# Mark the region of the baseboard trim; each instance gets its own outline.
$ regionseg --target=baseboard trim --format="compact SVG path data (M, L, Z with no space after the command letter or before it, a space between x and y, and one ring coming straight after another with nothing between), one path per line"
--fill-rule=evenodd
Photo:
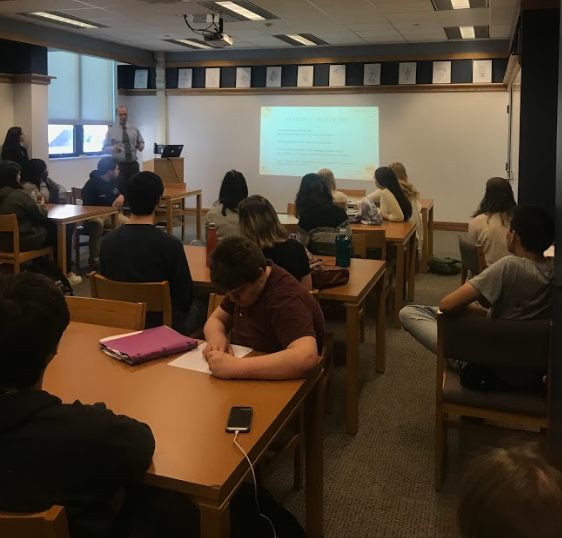
M435 221L434 224L434 229L437 230L447 231L451 231L468 232L468 223L450 222L439 222Z

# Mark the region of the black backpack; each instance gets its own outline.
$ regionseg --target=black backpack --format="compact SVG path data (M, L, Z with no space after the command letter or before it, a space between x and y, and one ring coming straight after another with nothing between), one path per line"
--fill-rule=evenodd
M55 263L45 256L41 258L32 259L28 268L29 271L46 276L56 284L64 295L74 296L73 289L65 275Z

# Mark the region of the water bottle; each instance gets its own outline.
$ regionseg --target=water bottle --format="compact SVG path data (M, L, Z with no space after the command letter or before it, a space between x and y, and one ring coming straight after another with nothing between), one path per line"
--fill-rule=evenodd
M351 252L351 241L346 232L345 228L339 228L337 234L335 241L336 247L336 265L340 267L345 268L350 266Z
M216 247L218 242L216 230L216 223L208 223L208 229L206 245L207 252L206 261L206 265L209 266L210 256L212 252Z

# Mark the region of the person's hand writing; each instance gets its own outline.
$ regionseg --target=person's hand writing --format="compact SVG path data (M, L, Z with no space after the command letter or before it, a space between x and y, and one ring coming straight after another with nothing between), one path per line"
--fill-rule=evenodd
M115 199L112 205L112 207L121 209L124 203L124 196L121 194Z
M238 371L238 367L241 361L230 354L220 351L211 351L208 356L209 369L211 370L213 376L222 379L233 379L239 377Z
M210 353L214 351L222 352L226 352L232 354L233 352L231 346L230 346L226 337L216 338L208 341L206 346L203 350L203 355L205 359L209 360Z
M41 206L45 206L45 198L43 197L41 197L37 199L37 204Z

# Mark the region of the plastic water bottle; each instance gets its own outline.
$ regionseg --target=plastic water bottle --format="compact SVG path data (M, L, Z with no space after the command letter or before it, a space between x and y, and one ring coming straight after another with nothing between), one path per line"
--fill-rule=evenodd
M206 261L206 265L209 267L210 255L216 247L218 242L216 230L216 223L208 223L208 231L206 245L207 252Z
M351 252L351 241L346 232L345 228L339 228L337 234L335 241L336 247L336 264L337 266L345 268L350 266Z

